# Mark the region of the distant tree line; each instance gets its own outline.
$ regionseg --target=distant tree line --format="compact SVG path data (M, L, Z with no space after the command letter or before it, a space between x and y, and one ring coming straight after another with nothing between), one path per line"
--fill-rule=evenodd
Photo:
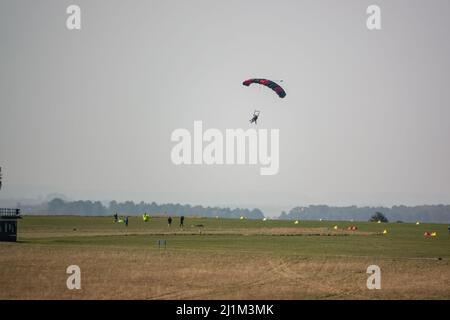
M227 208L195 206L178 204L158 204L154 202L151 203L127 201L123 202L112 201L106 206L98 201L65 201L59 198L56 198L48 202L45 202L39 205L22 207L22 211L26 214L74 215L110 215L117 213L120 215L139 215L146 213L153 215L191 216L237 218L243 217L251 219L262 219L264 216L260 209L255 209L251 210L238 208L234 209Z
M408 222L413 222L418 221L425 222L446 223L450 222L450 205L426 205L410 207L402 205L390 207L359 207L355 206L341 207L332 207L325 205L312 205L307 207L296 207L287 212L282 212L279 218L282 219L325 220L346 220L369 221L374 214L378 212L385 216L391 222L397 222L401 221Z
M208 207L177 204L163 204L127 201L123 202L112 201L105 205L98 201L66 201L56 198L50 201L32 205L19 205L23 213L28 214L77 215L111 215L117 212L120 215L139 215L145 213L153 215L191 216L237 218L244 217L251 219L262 219L265 215L258 209L251 210L239 208L235 209L215 207ZM378 212L391 222L418 222L450 223L450 205L426 205L410 207L404 205L389 207L359 207L355 206L339 207L332 207L325 205L311 205L307 207L295 207L288 212L282 212L278 219L322 220L343 220L370 221Z

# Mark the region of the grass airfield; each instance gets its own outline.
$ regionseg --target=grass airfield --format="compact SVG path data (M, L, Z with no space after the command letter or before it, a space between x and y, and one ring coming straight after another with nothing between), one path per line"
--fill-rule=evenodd
M333 221L295 221L200 218L186 217L184 229L178 227L179 219L175 218L169 229L166 217L153 217L145 224L140 217L130 217L129 226L114 222L111 217L39 216L25 216L18 224L18 243L0 243L0 266L4 271L0 275L0 299L450 299L450 235L445 224L380 223ZM81 268L82 290L68 290L66 268L70 265L77 265ZM381 268L381 290L369 290L366 286L368 266L374 264ZM167 248L159 248L156 240L167 240ZM437 232L437 237L423 237L424 232ZM348 226L358 226L358 231L347 231Z

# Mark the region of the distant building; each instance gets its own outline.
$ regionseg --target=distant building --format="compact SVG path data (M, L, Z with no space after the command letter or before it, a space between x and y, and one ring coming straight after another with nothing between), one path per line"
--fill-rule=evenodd
M12 209L0 208L0 241L13 242L17 242L17 219L21 219L20 213L20 209Z

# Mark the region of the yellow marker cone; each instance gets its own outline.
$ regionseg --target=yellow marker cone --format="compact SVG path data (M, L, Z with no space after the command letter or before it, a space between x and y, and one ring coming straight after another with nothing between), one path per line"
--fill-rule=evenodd
M263 218L263 221L266 221L267 219L268 218Z
M242 216L239 218L242 220L245 218Z
M420 225L420 222L416 222L416 225Z
M337 224L336 226L333 227L334 230L337 230L338 228Z
M387 234L388 233L386 229L383 231L383 234Z
M381 221L379 219L377 223L381 223Z
M436 232L432 232L431 235L433 237L437 236L437 233Z
M297 220L293 223L295 224L299 224L299 221Z

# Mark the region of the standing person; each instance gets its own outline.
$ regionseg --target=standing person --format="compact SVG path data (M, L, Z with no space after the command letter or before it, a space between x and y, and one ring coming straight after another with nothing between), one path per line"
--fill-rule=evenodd
M169 215L168 220L168 227L171 227L172 219Z
M118 222L118 216L117 211L114 215L114 222Z
M126 216L125 219L125 226L128 226L128 216Z
M180 219L180 228L183 228L184 224L184 216L181 216Z

